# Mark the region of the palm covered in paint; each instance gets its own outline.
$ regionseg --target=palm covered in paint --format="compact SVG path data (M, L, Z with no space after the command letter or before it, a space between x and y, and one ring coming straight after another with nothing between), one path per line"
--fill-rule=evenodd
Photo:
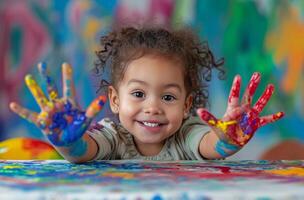
M63 88L63 97L59 98L56 86L50 77L47 70L46 64L40 63L38 66L40 73L47 83L47 91L49 98L45 96L42 90L31 75L27 75L25 78L26 85L30 90L42 112L38 113L27 109L14 102L13 101L10 105L11 110L27 120L35 124L39 128L41 129L54 146L66 146L75 142L80 139L87 129L95 115L101 110L106 100L105 96L100 96L93 101L87 109L86 111L81 111L75 99L75 89L72 77L72 69L70 65L65 62L62 66Z
M227 109L222 119L218 119L205 109L198 109L197 113L203 121L207 123L217 135L219 138L221 143L220 148L224 148L225 153L230 150L231 153L238 150L248 142L252 137L257 129L269 123L276 121L284 116L284 112L278 112L278 113L260 117L259 115L269 100L274 91L274 86L271 84L268 85L262 95L257 101L254 106L251 106L253 96L260 81L260 74L256 72L253 74L240 103L239 102L240 90L241 82L241 78L238 74L234 79L231 90L229 96Z

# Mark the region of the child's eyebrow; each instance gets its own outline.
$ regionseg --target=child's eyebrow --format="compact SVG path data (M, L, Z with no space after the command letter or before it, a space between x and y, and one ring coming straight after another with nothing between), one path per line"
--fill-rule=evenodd
M179 85L175 83L169 83L171 84L167 84L163 87L166 89L169 88L173 88L171 87L178 89L180 93L181 91L182 93L182 90L180 86L181 85Z
M129 85L133 83L137 83L147 85L149 85L144 81L136 79L132 79L128 81L127 85Z
M168 84L167 84L163 86L166 90L168 88L172 88L172 87L177 89L178 90L180 91L178 92L182 92L182 89L180 85L176 83L170 83ZM149 84L144 81L136 79L132 79L128 81L127 85L129 85L133 83L137 83L145 85L147 85Z

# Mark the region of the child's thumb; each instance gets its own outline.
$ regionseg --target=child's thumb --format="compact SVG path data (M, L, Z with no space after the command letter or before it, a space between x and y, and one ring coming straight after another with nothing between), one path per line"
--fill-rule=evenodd
M212 115L207 109L203 108L199 108L197 111L197 113L201 120L209 124L209 125L213 125L217 122L217 118Z
M106 96L102 95L98 97L94 100L92 102L88 107L85 114L87 116L85 117L91 118L95 117L102 109L106 101Z

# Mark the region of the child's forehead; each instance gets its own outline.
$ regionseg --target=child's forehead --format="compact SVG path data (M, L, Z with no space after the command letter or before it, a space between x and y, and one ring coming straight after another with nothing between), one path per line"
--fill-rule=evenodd
M129 63L126 70L124 74L123 81L124 83L129 85L130 83L135 84L147 85L152 84L161 86L162 85L178 85L183 86L184 80L184 73L182 68L179 63L173 62L170 60L168 60L164 57L158 57L144 56Z

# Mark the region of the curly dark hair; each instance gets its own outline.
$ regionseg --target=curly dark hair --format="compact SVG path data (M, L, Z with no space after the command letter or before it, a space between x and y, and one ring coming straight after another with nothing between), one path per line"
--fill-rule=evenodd
M115 87L123 78L124 73L129 62L147 54L155 53L164 56L170 57L176 59L182 63L185 69L185 74L184 78L187 95L192 94L193 96L193 102L191 110L193 114L198 107L206 107L208 104L208 83L211 79L212 68L219 70L219 78L223 79L225 73L222 66L225 60L221 59L215 62L213 54L210 50L206 42L200 42L198 37L189 29L172 30L170 31L160 27L144 27L140 28L130 27L126 27L115 31L115 30L104 36L100 40L102 50L96 51L98 59L95 63L95 73L98 75L102 75L105 71L107 65L110 69L110 81L108 81L104 78L101 78L99 88L97 92L106 88L111 84Z

